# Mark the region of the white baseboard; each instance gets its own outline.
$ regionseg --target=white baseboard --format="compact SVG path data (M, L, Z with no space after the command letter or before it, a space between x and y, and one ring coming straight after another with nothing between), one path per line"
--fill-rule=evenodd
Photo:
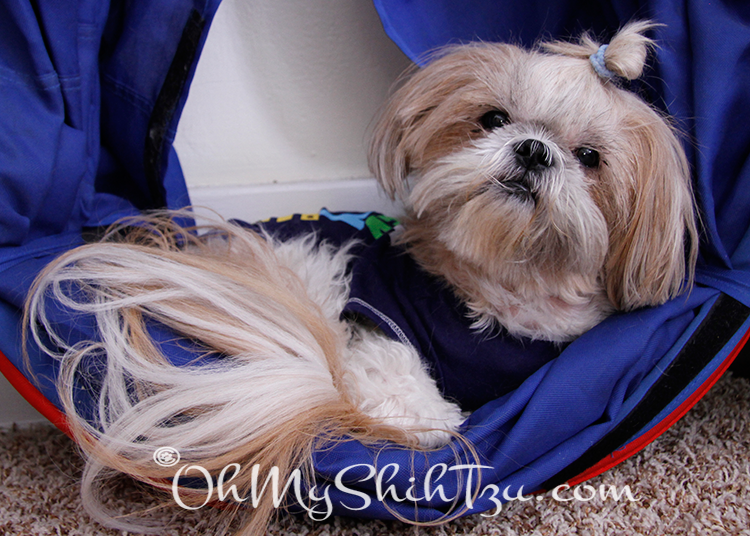
M375 211L395 216L400 214L400 205L392 201L379 189L374 179L346 180L230 187L199 187L190 189L191 201L199 214L205 208L225 218L236 218L251 222L275 216L282 216L295 213L317 213L324 207L332 211L349 211L354 212ZM0 374L0 429L14 424L24 425L46 420L26 402Z
M387 197L379 188L375 179L355 179L262 185L226 187L197 187L190 189L191 202L199 213L204 209L208 209L226 218L236 218L251 222L275 216L283 216L296 213L317 213L324 207L332 211L347 211L354 212L375 211L395 216L400 215L400 205Z

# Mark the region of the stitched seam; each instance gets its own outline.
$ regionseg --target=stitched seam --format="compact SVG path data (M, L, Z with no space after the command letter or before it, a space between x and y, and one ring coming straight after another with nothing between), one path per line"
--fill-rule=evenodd
M366 308L373 313L385 323L397 336L400 342L410 347L416 351L411 342L398 325L386 315L366 302L358 298L350 298L349 303L355 303Z
M111 75L105 72L102 76L103 84L111 90L113 94L119 97L133 105L140 110L149 115L154 104L148 99L133 90L129 87L121 83Z
M44 90L50 90L59 87L60 83L56 72L52 72L36 75L31 75L1 66L0 67L0 80L17 85Z

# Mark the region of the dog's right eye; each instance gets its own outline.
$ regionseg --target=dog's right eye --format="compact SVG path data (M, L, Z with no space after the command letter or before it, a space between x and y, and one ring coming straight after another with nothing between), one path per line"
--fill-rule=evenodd
M480 122L483 128L487 130L492 130L504 127L511 123L510 119L507 113L499 110L491 110L483 115L480 119Z

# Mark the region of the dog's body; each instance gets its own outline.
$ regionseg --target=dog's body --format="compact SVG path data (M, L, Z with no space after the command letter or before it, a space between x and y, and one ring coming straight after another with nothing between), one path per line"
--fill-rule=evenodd
M89 509L112 525L126 527L98 509L92 492L107 467L161 487L171 473L152 464L153 449L166 444L179 450L186 459L217 473L230 462L288 471L305 463L318 440L343 436L368 442L391 440L416 448L442 445L461 429L461 407L443 399L415 349L374 329L340 317L350 294L349 247L333 248L307 237L283 243L222 222L208 238L196 238L169 222L151 220L132 238L87 246L69 253L41 276L28 304L32 332L44 346L37 325L54 333L44 300L50 292L67 308L95 316L101 342L72 345L53 335L51 353L61 360L60 393L75 433L91 457L83 483ZM545 50L526 51L510 45L467 45L436 59L399 89L375 130L371 153L372 168L388 193L402 197L407 215L398 239L425 271L441 279L466 306L472 329L488 337L501 327L511 335L560 343L582 334L614 311L658 304L677 295L691 278L697 242L694 208L686 161L677 138L662 117L634 95L619 88L611 77L637 78L643 67L649 42L643 35L649 25L634 23L619 33L605 51L586 38L580 44L552 43ZM192 341L212 359L210 367L174 367L150 338L146 320L160 323ZM86 421L74 404L78 368L93 358L107 364L94 424ZM272 508L267 503L255 516L248 531L261 527ZM250 481L239 475L233 482L241 491Z
M361 239L354 239L340 247L330 247L324 242L321 248L319 237L304 234L294 239L280 242L267 235L263 238L272 245L281 265L288 268L298 276L303 283L307 294L320 309L331 324L337 324L347 339L341 357L342 375L345 391L349 393L360 411L373 418L413 434L421 447L436 447L446 444L465 418L457 404L444 399L419 352L404 336L395 338L387 335L374 325L393 323L391 319L368 303L364 305L374 312L372 321L362 321L362 316L353 317L343 315L350 303L363 304L363 300L351 296L352 269L352 249L362 249Z

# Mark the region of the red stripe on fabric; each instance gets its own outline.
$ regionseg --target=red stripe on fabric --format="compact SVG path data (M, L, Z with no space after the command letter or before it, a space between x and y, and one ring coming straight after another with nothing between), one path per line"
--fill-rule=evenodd
M740 352L750 337L749 329L736 346L715 372L679 406L658 424L645 433L616 451L582 473L566 482L571 487L593 478L615 466L638 452L655 440L689 411L713 386L726 371Z

